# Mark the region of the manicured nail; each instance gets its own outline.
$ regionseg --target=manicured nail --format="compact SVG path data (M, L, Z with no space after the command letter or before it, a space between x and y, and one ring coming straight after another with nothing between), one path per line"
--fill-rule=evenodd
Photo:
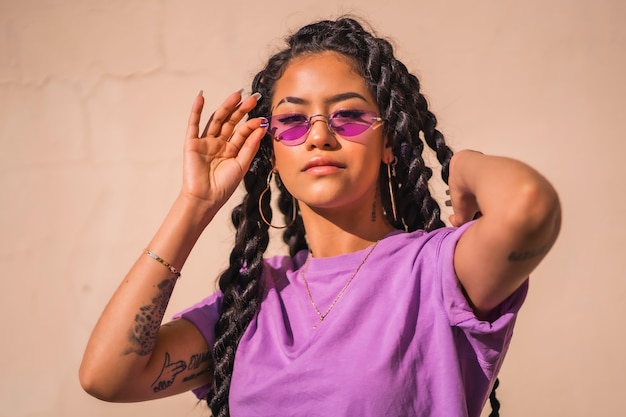
M200 90L198 94L198 96L203 96L203 90Z
M263 117L261 117L261 124L258 126L266 131L268 130L269 126L269 121L267 118Z
M253 97L257 100L255 101L259 101L262 96L262 94L258 92L256 92L250 96Z
M237 108L242 104L245 99L243 96L245 90L246 89L242 88L236 92L240 95L240 99L239 101L236 105L236 109Z

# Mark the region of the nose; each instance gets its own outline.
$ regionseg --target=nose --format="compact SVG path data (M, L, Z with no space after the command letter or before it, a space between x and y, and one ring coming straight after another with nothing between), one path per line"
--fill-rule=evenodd
M322 114L316 114L309 118L310 129L307 133L307 136L305 144L308 149L318 148L331 149L337 146L338 142L333 131L330 129L328 117Z

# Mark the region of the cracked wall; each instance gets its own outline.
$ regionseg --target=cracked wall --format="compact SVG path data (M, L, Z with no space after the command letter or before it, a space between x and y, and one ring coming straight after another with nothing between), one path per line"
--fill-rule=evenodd
M90 331L104 305L163 218L180 187L182 141L191 102L200 88L204 90L209 110L231 92L246 86L286 33L309 21L350 11L369 20L383 34L394 39L400 58L419 76L444 133L454 149L470 148L516 157L536 167L554 182L562 197L565 216L562 234L555 248L535 274L502 375L500 394L506 416L551 415L619 415L625 360L620 348L624 341L624 256L626 200L623 196L624 108L626 61L626 8L620 0L487 1L342 1L324 3L311 1L233 2L184 1L0 0L0 262L3 272L0 311L4 318L1 352L4 364L0 384L0 417L208 415L190 394L143 404L106 404L87 396L78 385L77 368ZM225 265L232 240L228 211L236 202L236 197L216 218L192 253L168 310L168 316L212 291L214 278Z

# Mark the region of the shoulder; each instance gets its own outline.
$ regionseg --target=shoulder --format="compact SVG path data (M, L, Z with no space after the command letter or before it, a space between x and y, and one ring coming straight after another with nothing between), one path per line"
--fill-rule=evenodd
M457 243L466 230L472 225L472 221L460 227L445 227L433 230L428 232L421 230L410 232L395 231L386 236L381 241L379 245L382 247L381 252L383 256L389 256L395 258L401 253L404 256L412 256L414 262L418 257L439 258L447 258L453 256L454 251Z

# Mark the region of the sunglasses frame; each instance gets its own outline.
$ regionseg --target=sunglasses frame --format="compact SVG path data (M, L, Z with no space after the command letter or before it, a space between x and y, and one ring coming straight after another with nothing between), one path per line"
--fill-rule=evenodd
M321 114L316 114L309 116L303 124L303 126L307 126L307 130L299 137L295 139L289 140L282 139L277 137L270 132L272 119L279 117L302 116L306 117L306 115L301 113L288 113L271 116L266 118L268 121L266 125L268 129L268 133L275 141L283 143L286 146L297 146L305 142L313 126L319 120L311 121L316 117L322 117L326 123L328 129L333 135L337 135L347 140L354 142L361 142L350 138L356 138L370 129L377 123L381 123L384 121L375 111L370 111L351 109L344 109L333 112L329 115ZM354 135L350 135L346 136L336 131L332 124L333 117L339 113L354 111L362 113L361 117L366 118L370 117L369 120L362 120L369 124L366 129Z

